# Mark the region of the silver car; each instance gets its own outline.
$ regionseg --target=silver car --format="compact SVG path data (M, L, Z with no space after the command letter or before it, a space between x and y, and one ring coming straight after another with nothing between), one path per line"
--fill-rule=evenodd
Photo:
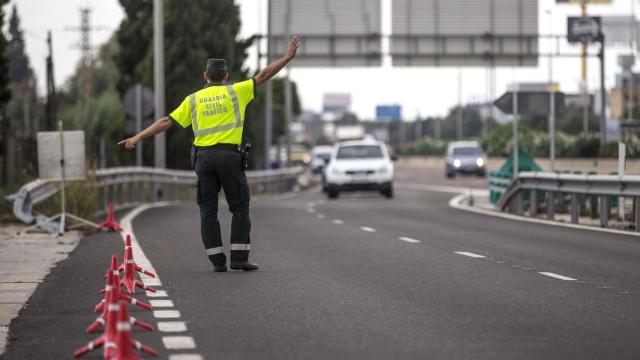
M446 177L451 178L461 173L471 174L475 174L482 177L486 176L486 156L479 144L475 141L462 141L458 142L453 142L448 145L446 156Z

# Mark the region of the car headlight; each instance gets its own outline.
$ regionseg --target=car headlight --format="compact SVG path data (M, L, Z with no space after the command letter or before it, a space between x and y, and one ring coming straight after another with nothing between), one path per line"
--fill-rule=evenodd
M306 153L303 157L303 161L306 165L307 164L311 161L311 157L307 154Z
M483 158L479 157L476 161L476 165L479 167L483 167L485 163L485 160Z
M378 172L382 174L385 174L389 172L389 169L387 165L383 165L382 167L378 169Z
M461 165L461 161L459 159L455 159L453 162L453 166L457 168L459 168Z
M338 175L342 173L341 172L338 168L334 167L332 167L330 173L331 171L331 175L332 174Z

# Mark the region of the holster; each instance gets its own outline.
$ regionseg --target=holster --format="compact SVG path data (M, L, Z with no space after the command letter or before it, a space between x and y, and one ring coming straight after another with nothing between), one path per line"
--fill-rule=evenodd
M246 143L244 147L241 150L241 170L243 171L247 169L248 167L249 160L251 148L252 147L251 143Z
M194 145L192 145L191 149L191 153L190 164L192 169L195 169L195 165L197 153L197 147Z

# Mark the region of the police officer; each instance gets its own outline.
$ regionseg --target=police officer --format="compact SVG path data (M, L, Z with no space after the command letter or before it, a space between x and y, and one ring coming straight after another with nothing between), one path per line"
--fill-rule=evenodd
M225 254L223 250L220 227L217 215L218 209L218 192L223 189L230 210L233 215L231 228L230 267L235 270L254 271L259 269L256 264L249 262L250 238L250 226L249 207L250 197L240 148L246 107L254 98L257 86L264 83L276 74L294 58L301 41L300 37L294 36L289 41L288 48L285 55L259 72L254 78L232 84L227 84L228 76L227 62L223 59L208 59L204 76L206 83L204 88L186 97L182 103L167 117L161 119L131 138L123 140L117 143L132 151L138 142L167 130L176 122L184 128L191 126L194 133L194 140L192 150L192 164L195 168L198 179L197 202L200 208L202 241L215 272L223 272L227 271Z

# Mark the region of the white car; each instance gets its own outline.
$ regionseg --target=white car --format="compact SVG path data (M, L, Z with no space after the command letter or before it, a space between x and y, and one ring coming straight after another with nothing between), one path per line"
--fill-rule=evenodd
M386 147L383 142L367 140L342 142L335 145L329 164L325 169L326 192L330 199L337 198L342 191L378 191L388 198L393 198L393 188L394 168Z

